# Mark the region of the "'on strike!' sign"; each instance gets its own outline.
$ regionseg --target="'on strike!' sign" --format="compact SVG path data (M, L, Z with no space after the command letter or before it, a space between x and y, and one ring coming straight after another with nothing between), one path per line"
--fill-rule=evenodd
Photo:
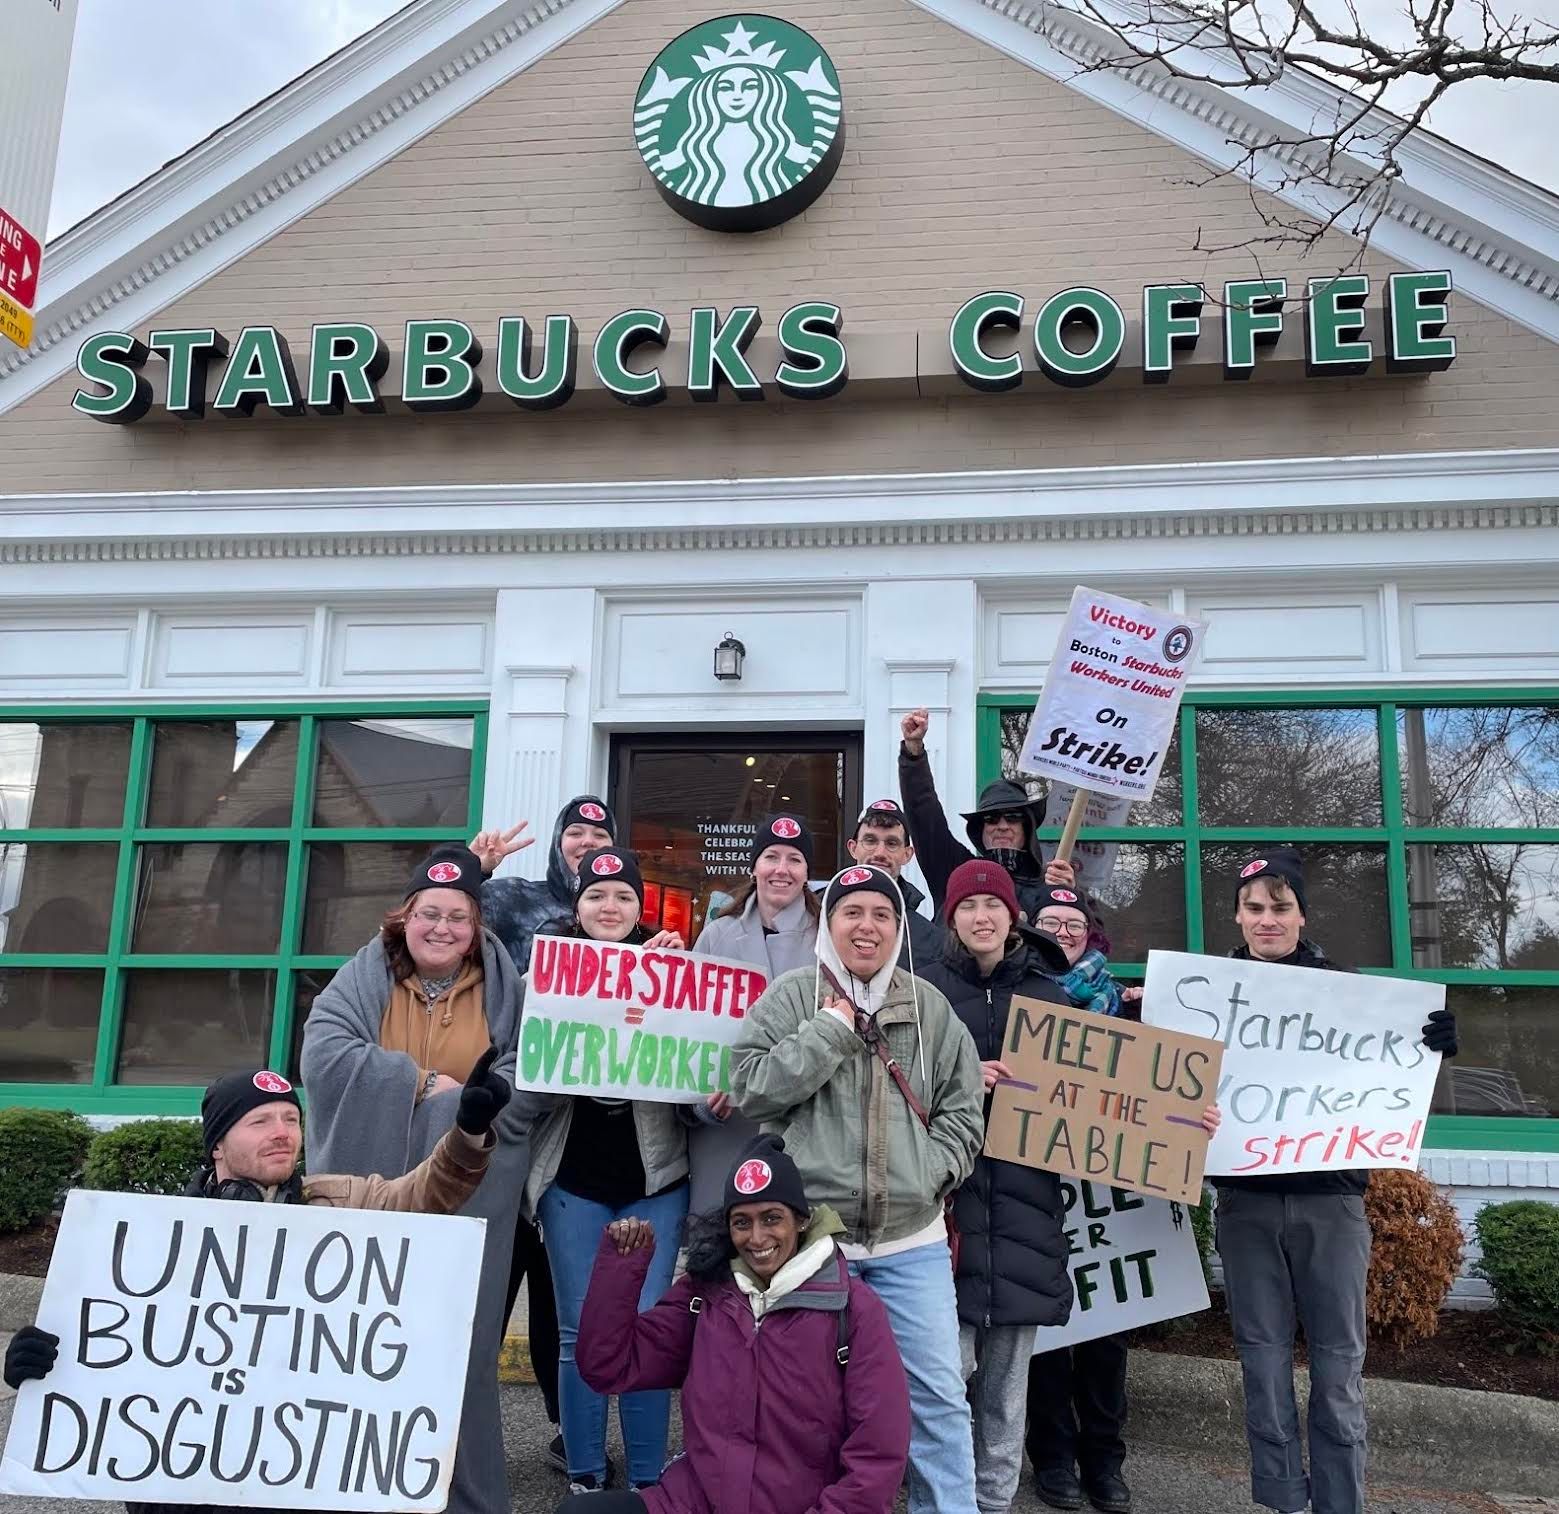
M1430 1012L1444 1007L1445 986L1373 975L1363 976L1239 959L1154 951L1148 957L1143 1006L1144 1022L1216 1038L1225 1049L1217 1097L1225 1118L1208 1152L1207 1174L1217 1176L1417 1165L1440 1056L1423 1045L1421 1032Z
M49 1376L20 1388L0 1472L4 1492L50 1497L331 1510L439 1511L447 1502L462 1406L485 1223L478 1219L77 1191L69 1194L37 1320L61 1339L59 1360Z
M534 941L522 1020L516 1086L543 1091L689 1104L729 1087L729 1054L749 1010L767 987L766 975L747 965L689 952L572 938L538 936Z

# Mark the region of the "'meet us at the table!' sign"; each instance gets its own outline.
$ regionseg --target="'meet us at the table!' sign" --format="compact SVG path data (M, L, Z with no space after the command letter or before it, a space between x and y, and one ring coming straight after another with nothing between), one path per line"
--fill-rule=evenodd
M78 349L75 411L104 423L127 424L145 418L157 404L170 420L277 415L329 417L394 408L415 413L463 411L489 401L536 412L556 408L589 391L630 406L653 406L673 396L706 403L728 391L741 401L830 399L854 383L870 392L928 396L1013 390L1037 374L1046 384L1077 389L1104 381L1119 370L1151 383L1208 372L1229 380L1250 379L1262 368L1287 363L1311 376L1441 371L1456 359L1456 339L1447 333L1452 275L1437 271L1392 273L1376 295L1369 275L1347 274L1292 284L1283 278L1229 281L1214 295L1196 283L1155 283L1139 290L1140 316L1100 289L1074 285L1035 303L1008 289L979 293L928 329L872 330L846 344L844 310L827 299L803 299L783 311L767 339L758 303L698 306L676 327L666 312L645 307L615 313L583 344L574 316L506 317L485 333L458 319L409 319L394 363L386 336L369 323L336 320L313 324L307 351L297 353L274 324L248 324L232 339L211 327L97 332ZM161 373L155 389L146 368L155 353Z

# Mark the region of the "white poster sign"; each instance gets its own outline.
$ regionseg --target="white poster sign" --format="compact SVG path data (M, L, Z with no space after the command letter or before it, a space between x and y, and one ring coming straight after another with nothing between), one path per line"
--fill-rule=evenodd
M1417 1167L1440 1056L1422 1044L1422 1028L1432 1011L1444 1008L1444 985L1228 958L1150 951L1144 988L1144 1022L1217 1039L1226 1047L1217 1095L1224 1119L1209 1148L1206 1174L1219 1176L1366 1168Z
M1207 624L1116 596L1080 587L1075 589L1019 759L1020 770L1135 800L1149 799L1156 786L1185 684L1201 650Z
M36 1322L61 1337L59 1360L47 1377L19 1389L0 1473L3 1492L57 1498L330 1510L439 1511L446 1506L460 1420L485 1226L479 1219L77 1191L69 1195Z
M688 1103L729 1088L729 1051L743 1028L746 1013L767 988L766 975L746 964L693 953L574 938L537 936L533 946L520 1039L516 1087L578 1095Z
M1188 1209L1179 1204L1073 1179L1062 1180L1075 1300L1067 1325L1038 1328L1034 1350L1037 1354L1206 1309L1210 1300Z
M1090 841L1078 837L1071 858L1078 888L1086 894L1098 895L1104 890L1113 871L1119 843ZM1084 828L1120 827L1127 824L1132 799L1118 794L1089 792L1083 822ZM1044 827L1065 825L1078 788L1069 782L1053 781L1049 784L1042 821ZM1052 860L1058 848L1056 843L1040 843L1046 863Z

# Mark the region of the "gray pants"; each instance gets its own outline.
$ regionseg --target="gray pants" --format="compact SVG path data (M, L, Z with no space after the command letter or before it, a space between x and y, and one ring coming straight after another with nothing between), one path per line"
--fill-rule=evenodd
M961 1323L959 1332L962 1366L972 1413L977 1507L981 1514L1007 1514L1018 1490L1022 1464L1029 1364L1036 1337L1036 1326L995 1326L982 1328Z
M1217 1238L1234 1338L1242 1366L1254 1502L1281 1511L1298 1511L1312 1503L1315 1514L1363 1514L1366 1434L1362 1379L1366 1345L1365 1296L1371 1241L1362 1195L1284 1193L1221 1186L1216 1209ZM1305 1474L1293 1376L1296 1322L1304 1328L1310 1364L1308 1432L1310 1477Z

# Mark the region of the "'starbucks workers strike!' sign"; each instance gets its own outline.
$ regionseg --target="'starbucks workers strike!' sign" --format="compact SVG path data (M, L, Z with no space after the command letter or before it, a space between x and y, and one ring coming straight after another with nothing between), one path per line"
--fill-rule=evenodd
M663 49L648 69L635 100L633 124L637 148L663 196L682 216L711 231L756 231L776 226L811 205L829 184L841 158L844 139L843 104L838 76L829 57L815 40L792 24L762 15L734 15L708 21L689 29Z

